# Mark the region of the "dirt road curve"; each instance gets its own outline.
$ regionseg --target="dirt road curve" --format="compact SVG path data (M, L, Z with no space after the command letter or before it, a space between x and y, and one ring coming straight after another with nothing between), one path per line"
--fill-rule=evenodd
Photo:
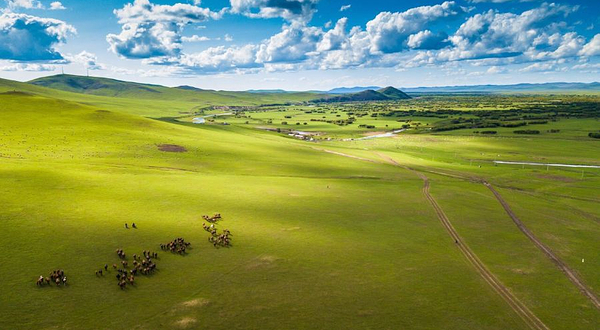
M600 301L596 295L587 287L574 271L567 266L564 262L555 255L553 251L539 240L537 238L521 221L512 210L508 204L498 192L488 183L486 182L483 184L489 188L520 230L549 258L551 259L567 277L585 296L587 296L596 308L600 309Z

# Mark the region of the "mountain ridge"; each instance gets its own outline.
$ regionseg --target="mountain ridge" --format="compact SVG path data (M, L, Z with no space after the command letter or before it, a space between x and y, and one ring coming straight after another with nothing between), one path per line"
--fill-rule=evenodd
M577 82L552 82L548 83L524 83L501 85L492 84L476 85L439 86L429 87L412 87L402 88L403 91L414 93L449 93L472 92L488 92L492 93L497 92L528 92L526 91L535 92L564 91L600 91L600 82L583 83Z
M408 99L412 98L405 93L391 86L389 86L384 88L376 90L369 89L355 93L353 93L327 97L315 100L317 102L349 102L372 101L382 101L397 100Z
M316 97L320 94L308 92L290 92L286 93L278 92L268 92L258 93L239 91L240 92L208 90L186 85L175 87L131 82L108 78L60 74L38 78L27 82L31 86L36 86L80 94L122 98L160 100L170 100L196 102L202 102L207 104L216 103L230 103L235 105L244 104L250 105L255 104L276 104L308 101Z
M357 86L353 87L339 87L331 89L327 91L325 91L325 93L330 94L349 94L356 93L368 90L376 90L381 89L381 87L375 86L361 87L363 86Z

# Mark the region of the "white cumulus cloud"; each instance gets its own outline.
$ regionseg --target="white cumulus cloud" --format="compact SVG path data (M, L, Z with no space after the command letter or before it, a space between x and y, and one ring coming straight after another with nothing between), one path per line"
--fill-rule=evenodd
M187 36L182 37L182 41L185 42L197 42L210 41L211 39L205 36L192 35L194 36L186 37Z
M106 68L103 64L99 63L95 54L85 51L83 51L78 54L74 55L69 55L65 56L66 59L74 63L82 64L86 69L93 70L103 70Z
M585 56L596 56L600 55L600 34L596 34L589 43L585 44L582 48L579 54Z
M34 16L9 12L5 12L0 17L0 59L5 59L21 61L41 61L60 60L64 57L55 49L58 45L65 42L68 36L77 33L74 27L60 20L48 18L42 18Z
M313 15L316 10L316 6L319 0L230 0L231 8L231 12L245 15L254 18L274 18L279 17L289 21L299 21L306 22L310 21Z
M13 9L21 8L28 9L43 9L44 7L40 1L34 0L6 0L6 1L8 8Z
M423 30L431 24L441 19L457 15L465 11L465 9L456 5L455 1L447 1L439 5L415 7L403 12L383 12L379 14L372 20L367 23L366 30L372 41L372 47L374 51L380 51L384 53L392 53L400 51L407 48L407 43L410 36Z
M61 2L57 1L55 1L50 4L50 10L64 10L66 9Z
M178 3L171 5L159 5L153 4L148 0L135 0L134 4L126 4L123 8L113 11L119 19L119 23L123 26L120 34L109 34L106 38L110 46L110 50L119 55L126 58L147 58L163 56L174 56L180 54L182 47L182 30L187 25L203 22L212 19L219 19L222 14L214 12L209 9L188 4Z
M14 64L0 66L0 71L25 71L36 72L49 71L53 71L57 68L53 65L46 64L24 63L16 63Z

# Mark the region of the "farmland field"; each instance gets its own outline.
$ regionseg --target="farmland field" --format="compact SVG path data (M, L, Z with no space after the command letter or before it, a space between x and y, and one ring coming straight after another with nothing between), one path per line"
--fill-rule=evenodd
M589 135L600 132L600 96L590 94L548 95L423 95L410 100L336 103L307 102L318 96L307 93L260 95L213 92L196 96L179 91L163 92L151 100L133 92L92 94L0 80L0 323L0 329L132 329L208 328L217 329L598 329L600 318L600 244L600 169L494 164L494 160L600 166L600 140ZM158 253L155 272L136 276L135 283L120 290L113 264L122 269L116 249L124 249L129 266L144 249ZM202 215L222 214L216 228L231 230L231 246L218 248L209 242ZM496 190L522 223L578 279L580 286L522 231L487 185ZM36 286L36 280L56 269L64 270L69 284ZM182 254L161 250L160 246L180 236L192 245ZM206 124L192 124L198 117L206 117ZM364 138L397 131L386 138Z

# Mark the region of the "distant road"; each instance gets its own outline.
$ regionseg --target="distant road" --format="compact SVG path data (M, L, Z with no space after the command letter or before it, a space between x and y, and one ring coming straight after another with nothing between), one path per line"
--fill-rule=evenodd
M545 163L525 162L503 161L492 161L496 164L522 165L542 166L557 167L581 168L591 168L600 169L600 166L596 165L587 165L565 164L559 164Z

